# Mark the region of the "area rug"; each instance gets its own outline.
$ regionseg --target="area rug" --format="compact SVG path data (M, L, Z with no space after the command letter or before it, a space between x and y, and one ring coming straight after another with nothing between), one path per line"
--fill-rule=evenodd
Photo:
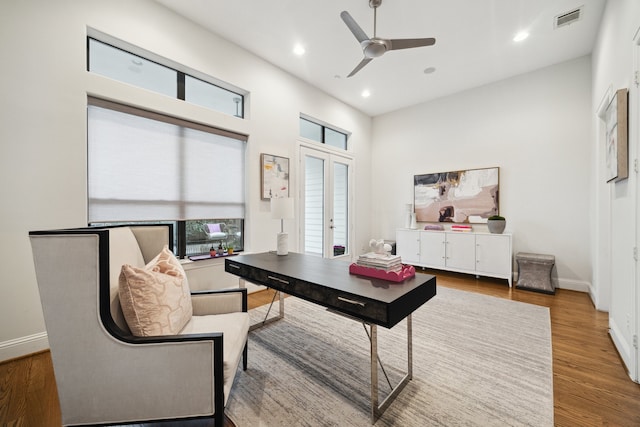
M552 358L549 308L440 287L437 295L413 313L413 378L377 422L375 426L553 426ZM238 426L371 426L369 343L363 324L328 311L316 305L289 296L285 304L285 318L249 333L249 369L239 371L225 411ZM395 385L406 371L406 322L402 321L391 330L378 326L379 354L390 382ZM390 388L381 370L379 385L382 400ZM263 318L265 307L250 311L254 323Z

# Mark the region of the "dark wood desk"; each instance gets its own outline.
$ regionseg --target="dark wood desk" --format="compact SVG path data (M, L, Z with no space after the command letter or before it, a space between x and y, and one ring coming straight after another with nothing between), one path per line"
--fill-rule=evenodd
M372 422L375 422L412 377L412 342L411 313L436 294L436 277L422 273L398 283L349 274L348 263L307 255L290 252L287 256L279 256L274 253L264 253L241 255L225 260L225 271L240 277L242 286L244 280L281 291L279 319L284 316L284 302L282 292L324 306L331 310L359 320L370 327L368 332L371 344L371 382ZM407 373L400 383L394 387L382 404L378 405L378 374L377 333L376 324L390 329L403 319L407 319L407 348L408 352Z

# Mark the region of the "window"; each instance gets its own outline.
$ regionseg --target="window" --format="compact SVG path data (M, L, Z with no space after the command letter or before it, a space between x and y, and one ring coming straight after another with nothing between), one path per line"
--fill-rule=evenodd
M246 136L94 98L89 98L88 115L88 215L90 224L141 221L161 222L176 221L178 231L177 242L179 256L208 252L211 245L233 245L238 252L243 249L245 150ZM207 224L222 224L225 236L214 241L202 228Z
M89 71L129 84L169 96L174 97L178 94L177 83L177 71L117 48L93 39L89 39Z
M231 92L209 83L187 75L185 78L185 100L189 102L231 115L241 118L243 117L243 97L237 93Z
M347 133L337 130L313 121L306 118L300 117L300 136L318 142L345 150L347 149L347 141L348 137Z
M88 71L126 83L185 101L240 118L244 118L244 95L192 76L177 70L97 40L93 38L88 38Z

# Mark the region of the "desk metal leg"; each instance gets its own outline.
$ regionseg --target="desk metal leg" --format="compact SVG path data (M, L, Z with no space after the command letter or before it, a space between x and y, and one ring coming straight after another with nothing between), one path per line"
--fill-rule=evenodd
M379 400L378 379L378 361L379 363L377 348L377 326L373 324L370 325L371 367L371 386L372 424L374 424L412 378L412 324L411 313L406 317L407 323L407 373L397 385L391 391L381 404L378 404Z
M279 312L277 316L271 318L267 318L271 310L273 303L275 299L275 295L268 309L264 320L255 324L250 325L249 331L252 331L273 322L284 318L284 295L281 291L277 291L279 298ZM246 284L245 279L239 278L239 288L246 288Z

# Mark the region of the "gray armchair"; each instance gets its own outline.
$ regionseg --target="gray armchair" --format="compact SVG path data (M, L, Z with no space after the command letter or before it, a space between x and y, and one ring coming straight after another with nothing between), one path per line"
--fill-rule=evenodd
M247 366L247 338L249 326L246 289L235 289L191 294L192 315L182 330L175 335L133 336L123 315L118 292L121 266L125 264L143 267L167 245L172 246L171 226L133 226L111 228L38 231L30 233L36 273L58 389L63 424L101 424L201 417L214 417L216 426L223 425L224 410L240 360Z

